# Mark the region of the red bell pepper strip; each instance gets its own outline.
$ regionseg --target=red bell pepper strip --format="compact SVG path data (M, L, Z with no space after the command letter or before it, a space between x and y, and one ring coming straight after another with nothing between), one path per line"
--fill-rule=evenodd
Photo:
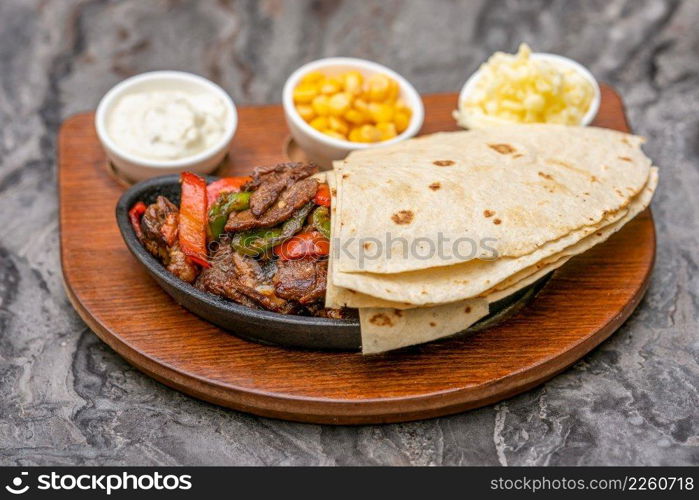
M300 233L274 248L272 252L282 260L293 260L305 257L315 257L329 255L329 240L320 233L316 231L310 232Z
M315 195L313 200L315 204L327 207L331 207L331 195L330 190L328 184L319 184Z
M206 240L207 212L207 198L206 183L204 179L190 172L183 172L180 177L181 189L181 196L179 216L179 244L184 254L192 261L204 267L211 267L207 260Z
M239 192L243 186L253 179L248 176L242 176L240 177L230 177L218 179L207 186L207 194L208 206L211 207L216 201L219 195L225 192Z
M143 241L143 233L141 227L141 219L147 208L144 202L139 201L129 210L128 214L130 222L139 241Z

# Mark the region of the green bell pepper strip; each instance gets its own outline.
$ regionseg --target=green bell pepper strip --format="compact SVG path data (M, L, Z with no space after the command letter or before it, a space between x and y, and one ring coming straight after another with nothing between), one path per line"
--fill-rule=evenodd
M237 233L231 240L232 247L241 254L251 256L257 256L266 252L275 246L280 244L292 237L302 228L307 217L314 205L313 203L309 202L292 215L293 216L279 226L272 228L262 228L254 229Z
M311 225L319 232L328 239L330 239L330 226L331 222L328 208L324 206L318 206L313 212L311 216Z
M230 214L234 211L241 211L249 208L249 201L251 194L250 192L229 192L220 194L216 202L210 207L208 215L208 235L211 241L218 238L222 232Z

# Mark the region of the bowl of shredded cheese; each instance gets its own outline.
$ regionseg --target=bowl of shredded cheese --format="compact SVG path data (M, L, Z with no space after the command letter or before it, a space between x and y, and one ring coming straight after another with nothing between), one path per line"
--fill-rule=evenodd
M543 53L532 53L527 44L521 44L517 54L495 53L471 76L462 89L454 116L460 126L467 128L479 128L510 123L548 123L583 126L591 124L597 114L600 102L600 90L596 79L585 67L570 59L559 55Z

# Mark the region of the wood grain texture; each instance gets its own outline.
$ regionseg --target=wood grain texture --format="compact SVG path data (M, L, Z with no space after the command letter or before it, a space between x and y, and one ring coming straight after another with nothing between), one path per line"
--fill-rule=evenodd
M650 210L643 213L607 242L572 260L560 270L534 301L508 322L466 338L435 343L370 358L350 353L326 353L284 349L248 343L205 322L175 304L136 263L119 236L113 209L122 189L109 173L93 127L93 114L80 114L65 120L59 135L59 169L61 262L68 295L81 316L97 335L135 366L161 382L196 397L225 406L261 415L300 421L342 424L397 422L449 414L492 403L531 388L566 368L613 333L633 311L646 289L655 254L655 232ZM282 150L287 133L280 106L240 108L240 125L226 170L240 174L257 165L284 160ZM456 129L450 114L456 103L455 93L425 96L426 120L422 133ZM622 130L629 130L620 100L610 87L603 87L602 107L595 125Z

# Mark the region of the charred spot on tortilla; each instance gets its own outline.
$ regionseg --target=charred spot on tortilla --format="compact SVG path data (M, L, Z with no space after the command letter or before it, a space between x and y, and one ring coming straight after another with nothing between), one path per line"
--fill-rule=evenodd
M517 153L512 156L513 159L517 159L523 157L524 155L520 153Z
M599 182L599 180L596 176L592 175L590 177L590 181L593 182Z
M628 157L624 156L619 156L618 158L623 161L628 162L632 162L632 159Z
M488 144L489 147L495 151L500 154L511 154L515 152L516 150L514 147L508 144Z
M432 327L435 327L436 325L436 323L435 322L431 322L428 324Z
M557 165L580 172L581 170L566 162L565 161L554 158L548 158L545 160L547 163L551 163Z
M435 182L431 184L430 183L429 188L434 191L441 189L441 185L439 182Z
M549 174L539 171L538 174L539 176L548 180L553 180L553 176Z
M464 310L465 313L467 314L471 313L472 310L470 306L466 306Z
M629 146L631 146L631 144L627 137L622 137L621 142Z
M411 223L414 217L414 213L409 210L402 210L394 214L390 217L394 223L398 225L406 225Z
M501 219L497 218L493 220L493 222L496 226L497 225L501 224Z
M487 209L485 211L484 209L483 215L487 218L492 217L495 213L496 212Z
M398 309L394 309L394 315L400 318L401 316L402 318L403 313L402 311Z
M380 326L393 326L393 323L389 317L385 314L381 313L377 313L371 317L369 321L373 324Z
M437 166L443 167L446 166L450 166L454 165L455 162L451 160L435 160L437 161L433 161L433 164Z
M332 195L335 196L337 195L337 191L334 187L331 191Z
M349 178L349 174L344 174L343 173L342 178L345 179Z
M363 244L363 248L366 250L370 249L371 245L371 243L370 242L366 242Z

